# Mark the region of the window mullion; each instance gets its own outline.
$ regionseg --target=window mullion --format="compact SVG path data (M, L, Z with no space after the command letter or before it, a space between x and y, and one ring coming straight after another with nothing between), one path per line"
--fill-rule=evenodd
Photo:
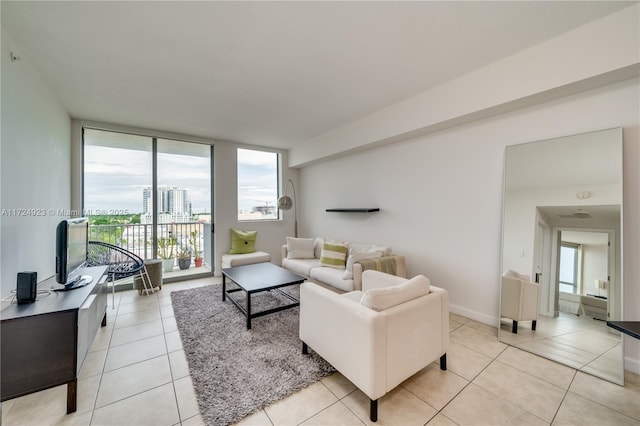
M158 213L158 206L157 174L158 170L157 163L157 138L153 137L152 140L152 242L153 258L156 259L158 255L158 225L157 221Z

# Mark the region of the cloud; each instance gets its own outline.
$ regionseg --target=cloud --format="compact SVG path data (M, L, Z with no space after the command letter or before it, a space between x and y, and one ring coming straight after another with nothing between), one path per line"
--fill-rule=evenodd
M143 209L143 190L152 185L152 160L150 152L100 146L85 145L84 180L85 195L84 202L84 210L108 210L112 209L127 210L131 213L141 213ZM192 202L194 212L210 212L210 159L171 154L158 154L158 185L177 186L188 190L188 199Z
M84 153L84 209L89 210L127 210L131 213L141 213L143 209L143 190L152 185L152 154L150 149L142 149L136 145L136 149L128 149L121 136L114 148L104 141L94 144L86 142ZM185 155L174 153L180 145L175 144L171 153L161 152L157 153L158 177L158 185L176 186L188 190L187 195L194 212L211 212L211 183L210 158L199 155ZM277 179L278 173L278 154L256 150L238 149L238 209L250 210L257 205L276 205L278 193Z

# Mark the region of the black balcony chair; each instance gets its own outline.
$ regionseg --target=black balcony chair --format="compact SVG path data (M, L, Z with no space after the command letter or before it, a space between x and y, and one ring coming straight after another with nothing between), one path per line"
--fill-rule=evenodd
M88 248L87 261L89 266L108 266L107 273L107 281L111 281L112 291L112 301L114 309L115 307L115 281L140 274L148 295L148 288L153 288L147 285L148 278L143 259L137 255L120 247L110 244L98 241L88 241Z

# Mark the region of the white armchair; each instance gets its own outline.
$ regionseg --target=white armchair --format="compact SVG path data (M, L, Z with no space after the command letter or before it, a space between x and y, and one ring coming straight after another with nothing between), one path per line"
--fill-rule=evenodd
M513 320L512 329L512 333L517 333L519 321L532 321L532 330L536 330L539 308L539 284L531 281L528 276L509 270L502 277L501 302L501 317Z
M362 272L362 290L339 294L311 282L303 283L300 288L300 338L303 343L303 353L307 353L309 347L321 356L370 398L370 419L377 422L377 401L382 396L435 360L440 359L440 368L446 371L446 352L448 348L449 328L449 310L448 291L431 285L426 277L419 275L409 280L380 272L370 270Z

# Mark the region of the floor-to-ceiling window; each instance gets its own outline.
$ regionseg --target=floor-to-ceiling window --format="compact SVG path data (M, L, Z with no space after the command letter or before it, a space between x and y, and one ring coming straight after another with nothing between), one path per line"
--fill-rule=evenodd
M173 140L157 139L157 209L156 219L158 240L174 244L174 269L188 275L212 270L211 244L210 243L212 217L211 212L211 169L210 146Z
M86 128L83 132L83 214L90 219L90 239L108 242L135 253L145 259L162 258L164 266L164 278L169 279L187 275L213 273L212 218L212 146L202 144Z

